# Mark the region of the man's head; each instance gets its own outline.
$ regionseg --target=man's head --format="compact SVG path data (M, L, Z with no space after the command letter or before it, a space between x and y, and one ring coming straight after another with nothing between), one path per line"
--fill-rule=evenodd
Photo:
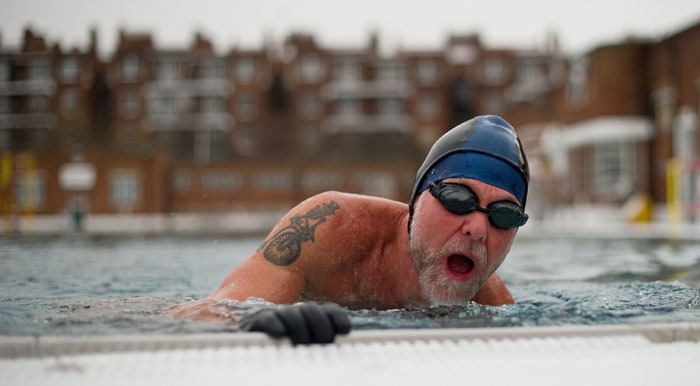
M509 250L518 227L524 224L527 218L522 209L526 201L529 175L526 159L515 131L506 121L496 116L480 116L455 127L436 141L418 172L409 203L409 247L418 278L424 294L432 303L461 304L470 299L501 264Z
M435 142L417 173L409 202L409 207L412 214L416 197L433 183L450 178L472 178L503 189L513 194L520 202L521 207L525 207L528 189L529 175L528 163L517 135L512 126L499 116L487 115L473 118L453 128Z

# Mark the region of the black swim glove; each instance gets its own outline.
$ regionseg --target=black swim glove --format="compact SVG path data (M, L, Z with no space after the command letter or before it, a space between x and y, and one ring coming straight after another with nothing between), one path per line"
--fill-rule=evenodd
M337 334L347 334L351 328L350 318L347 314L339 305L332 303L319 304L315 303L300 303L300 304L281 306L277 308L263 311L244 317L239 323L241 330L248 331L263 332L274 338L288 337L295 344L332 343Z

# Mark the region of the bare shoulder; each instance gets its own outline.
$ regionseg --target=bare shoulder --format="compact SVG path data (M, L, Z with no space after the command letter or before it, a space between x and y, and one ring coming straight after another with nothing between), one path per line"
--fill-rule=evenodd
M349 231L353 233L362 233L366 231L374 233L385 227L393 231L400 218L408 212L407 204L396 201L378 197L332 191L328 191L314 196L309 199L307 205L312 207L328 205L332 205L336 211L333 218L329 218L333 225L329 231Z
M309 197L289 213L295 215L301 212L310 211L314 213L321 211L325 213L329 211L339 219L363 219L369 216L376 215L390 215L399 216L408 210L407 204L392 200L378 197L334 191L328 191Z
M388 240L396 236L398 224L408 211L407 205L395 201L331 191L315 195L300 203L291 210L274 226L261 245L253 254L228 275L218 290L209 297L213 299L232 299L245 300L252 296L278 303L291 303L303 298L313 287L338 290L339 278L347 277L361 262L368 262L381 254Z
M396 225L403 214L407 213L407 205L396 201L374 197L333 191L329 191L315 195L300 203L285 216L270 233L261 247L261 252L266 260L278 266L285 266L293 264L303 255L308 260L314 258L308 255L332 256L338 255L339 251L349 251L369 248L396 231ZM315 251L311 255L304 252Z

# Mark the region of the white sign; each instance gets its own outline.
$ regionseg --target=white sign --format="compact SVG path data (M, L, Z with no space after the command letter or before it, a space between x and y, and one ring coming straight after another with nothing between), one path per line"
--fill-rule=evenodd
M74 163L69 163L62 166L59 173L59 183L64 190L91 190L94 186L96 178L96 173L94 165L82 162L72 162Z

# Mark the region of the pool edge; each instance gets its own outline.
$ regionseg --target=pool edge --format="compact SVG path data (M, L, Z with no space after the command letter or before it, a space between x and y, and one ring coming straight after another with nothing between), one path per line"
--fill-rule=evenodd
M211 334L123 335L88 336L0 336L0 359L35 358L103 353L155 351L264 346L290 346L287 340L274 340L261 333L209 333ZM521 327L429 329L359 330L345 336L340 336L335 342L339 344L431 341L462 340L505 340L576 337L587 338L615 336L642 336L651 343L668 343L684 341L696 342L700 341L700 323L675 322L653 324L588 326L584 325Z

